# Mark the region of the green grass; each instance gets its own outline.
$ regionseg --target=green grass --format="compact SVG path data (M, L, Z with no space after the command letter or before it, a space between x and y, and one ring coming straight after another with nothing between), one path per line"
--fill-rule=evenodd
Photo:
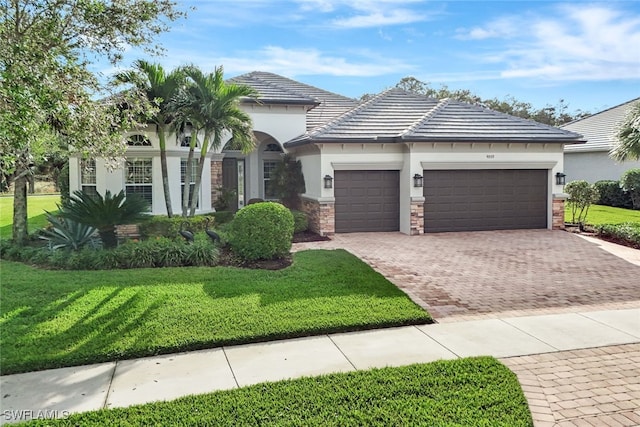
M77 365L179 351L339 331L430 322L430 316L414 303L400 290L360 260L345 251L318 251L295 253L292 267L280 271L250 270L226 267L204 268L167 268L101 271L54 271L37 269L20 263L2 261L0 317L0 367L3 374Z
M398 368L386 368L259 384L244 388L182 398L168 402L159 402L127 408L95 411L71 416L67 419L53 420L38 420L27 424L34 426L103 426L107 425L128 426L151 425L174 426L202 425L241 426L263 425L284 426L491 426L525 427L534 425L527 403L515 375L493 358L481 357L429 363Z
M46 210L52 212L57 211L57 205L60 201L60 195L34 195L28 197L27 203L28 217L28 231L31 233L40 228L46 226L47 222L44 211ZM13 211L13 197L9 196L2 196L0 199L0 239L9 239L12 235Z
M634 210L598 205L591 205L589 209L585 223L590 225L611 224L618 224L632 222L640 223L640 210ZM565 222L571 222L572 218L570 207L565 204Z

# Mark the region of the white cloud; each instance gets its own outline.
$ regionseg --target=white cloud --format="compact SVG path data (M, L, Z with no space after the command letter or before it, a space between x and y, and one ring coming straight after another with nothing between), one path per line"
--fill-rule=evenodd
M640 17L612 7L600 6L589 6L572 4L556 8L557 16L547 16L527 17L526 26L523 18L513 17L495 21L483 27L478 27L463 33L463 38L471 40L502 39L504 44L481 58L486 62L505 65L501 76L507 78L532 78L556 81L580 80L640 79Z
M422 21L426 19L424 15L405 9L396 9L388 11L372 11L366 14L362 14L347 18L339 18L332 21L333 25L340 28L361 28L385 26L404 24L408 24Z
M348 59L343 57L328 55L316 49L288 49L276 46L268 46L259 51L247 52L240 52L239 56L218 58L220 62L224 64L226 73L234 74L257 70L268 71L288 76L313 75L353 76L363 77L376 76L411 69L411 66L400 61L393 61L388 58L380 58L363 53L359 55L360 60Z

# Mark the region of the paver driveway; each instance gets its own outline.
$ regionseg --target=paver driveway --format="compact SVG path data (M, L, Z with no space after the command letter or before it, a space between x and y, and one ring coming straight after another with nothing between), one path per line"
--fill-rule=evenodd
M604 251L596 245L570 233L562 231L538 230L501 231L445 233L410 236L399 233L369 233L337 234L332 241L300 244L296 245L297 250L307 248L343 248L358 256L384 275L430 312L437 321L450 321L470 318L568 311L593 306L614 308L640 305L640 267Z

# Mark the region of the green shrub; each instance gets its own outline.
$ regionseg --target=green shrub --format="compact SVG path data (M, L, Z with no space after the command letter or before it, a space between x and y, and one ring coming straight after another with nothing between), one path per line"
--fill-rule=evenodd
M291 209L299 209L301 205L301 195L306 191L304 175L303 175L301 162L289 154L285 154L275 168L271 173L271 184L275 193L281 200L284 205Z
M214 223L216 226L217 229L219 225L229 223L232 221L235 213L231 211L219 211L209 214L215 219Z
M245 260L272 259L286 256L290 252L294 226L294 220L291 211L279 203L269 202L264 202L246 206L237 212L231 226L229 241L232 251Z
M57 178L57 185L60 191L61 205L64 206L69 203L70 199L69 176L69 160L67 160L61 170Z
M640 209L640 168L636 169L632 169L625 172L622 176L620 182L624 190L629 192L632 200L633 209Z
M216 211L224 211L233 210L237 209L238 199L236 190L220 187L218 189L219 194L217 199L213 204Z
M626 208L632 208L632 202L630 194L622 188L619 181L609 180L602 180L594 183L593 185L598 193L598 199L595 203L599 205Z
M294 220L294 233L304 232L308 230L308 217L306 213L301 211L293 210L291 212L293 216Z
M217 265L219 252L217 246L213 245L206 234L200 233L193 244L187 245L182 241L165 238L159 238L138 242L128 242L110 250L86 248L78 251L72 251L67 249L53 250L47 248L2 244L2 258L13 261L24 262L50 268L74 270L94 270L140 268L191 266L212 266Z
M596 230L600 236L606 239L613 239L632 247L640 249L640 223L624 223L622 224L604 224L597 226Z
M158 237L164 237L172 239L181 237L179 233L181 227L194 233L205 231L207 225L207 221L210 221L209 227L213 225L216 221L214 216L198 216L185 218L181 216L169 218L165 216L152 216L142 221L138 224L141 237L147 239Z
M572 216L572 223L576 223L583 224L587 216L590 205L596 201L598 197L596 189L587 182L583 180L577 180L566 183L565 190L569 197L567 203L571 210Z

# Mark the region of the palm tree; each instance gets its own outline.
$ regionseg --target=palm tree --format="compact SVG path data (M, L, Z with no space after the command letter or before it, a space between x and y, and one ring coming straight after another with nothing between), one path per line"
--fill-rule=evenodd
M612 158L618 161L635 160L640 159L640 101L634 103L624 119L619 125L615 136L618 143L610 154Z
M134 63L134 69L120 73L116 77L118 82L132 84L145 93L149 101L157 107L157 112L150 118L150 122L156 125L159 141L162 179L165 202L168 218L173 216L168 176L166 149L166 133L174 121L175 116L170 107L171 101L184 84L185 78L181 71L177 70L167 73L160 64L153 64L143 60L139 60Z
M248 114L239 108L240 98L257 96L257 91L247 86L224 82L222 67L216 67L213 73L205 74L198 68L194 66L189 66L181 69L190 82L177 103L177 110L181 111L183 123L189 122L192 127L192 135L189 154L186 167L186 176L190 178L192 169L192 161L197 142L196 137L202 132L202 140L200 144L200 156L197 168L195 185L193 189L193 196L190 198L190 186L186 184L183 196L183 216L193 216L197 205L197 196L199 192L202 179L202 173L207 154L210 149L218 150L222 144L224 136L230 134L238 148L246 154L254 148L254 138L252 130L252 121Z

